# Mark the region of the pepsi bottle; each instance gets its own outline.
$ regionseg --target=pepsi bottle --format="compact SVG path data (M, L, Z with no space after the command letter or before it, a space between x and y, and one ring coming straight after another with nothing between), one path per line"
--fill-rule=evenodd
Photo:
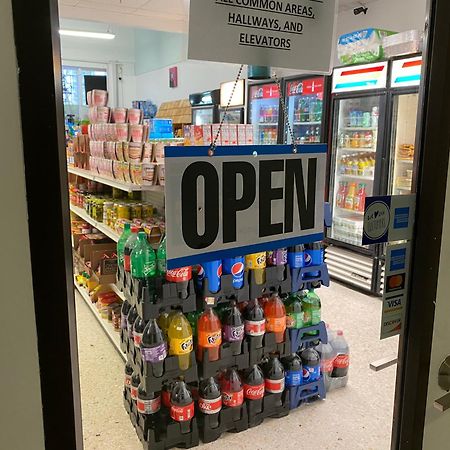
M303 368L301 359L295 352L293 354L283 359L282 362L284 366L285 372L285 379L286 387L296 387L301 385L303 381Z
M222 396L219 385L213 377L209 377L201 382L199 388L199 393L198 406L201 413L205 415L205 421L208 420L209 426L216 429L219 425L219 418L222 407Z
M245 334L247 335L250 342L251 348L258 349L263 347L263 337L264 339L266 321L263 308L260 305L257 299L255 299L250 302L245 310L244 314L245 324Z
M322 244L319 240L319 242L315 242L306 246L305 255L305 267L314 266L319 266L323 264L324 258L324 253ZM312 277L317 277L321 274L318 271L307 272L307 276Z
M305 265L305 246L302 244L288 248L288 263L291 269L291 270L296 269L300 269L304 267Z
M316 350L312 348L310 348L302 351L300 355L302 361L303 367L303 384L311 383L319 380L321 375L320 360L320 356Z
M263 409L263 400L265 392L265 381L263 373L260 367L256 364L245 374L244 383L244 397L246 401L251 403L253 409L256 414L261 413Z
M232 274L232 284L235 289L240 289L243 287L244 283L245 261L245 257L241 256L236 256L238 257L223 259L222 264L223 274Z
M232 302L230 308L226 310L224 315L223 322L223 337L224 341L230 343L231 350L233 355L240 355L242 351L242 342L244 338L244 320L242 315L236 305L236 302Z
M194 401L191 393L188 389L184 381L177 381L173 389L171 396L170 416L174 421L179 423L181 434L188 434L191 430L191 421L194 416Z
M221 288L222 264L222 260L215 260L217 261L212 261L204 263L202 265L204 272L204 276L208 282L208 289L210 293L217 293ZM204 296L208 294L207 292L204 292Z

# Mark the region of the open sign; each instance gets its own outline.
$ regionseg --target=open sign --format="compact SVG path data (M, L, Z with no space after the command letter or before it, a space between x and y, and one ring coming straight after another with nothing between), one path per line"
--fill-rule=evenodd
M180 267L218 259L276 249L302 243L314 242L323 239L324 196L327 145L300 145L297 153L293 153L292 146L235 146L217 147L214 156L208 156L209 147L167 147L165 151L166 171L167 268Z

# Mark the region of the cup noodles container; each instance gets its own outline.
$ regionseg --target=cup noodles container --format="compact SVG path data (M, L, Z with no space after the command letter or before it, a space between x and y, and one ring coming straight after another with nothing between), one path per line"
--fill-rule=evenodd
M213 124L212 127L212 139L213 143L218 133L219 135L216 142L216 145L222 145L222 132L219 133L220 125L218 124Z
M211 125L203 125L203 145L211 145L212 143L212 129Z
M117 124L122 124L126 123L127 119L127 109L125 108L113 108L112 111L112 121Z
M204 145L203 130L203 126L201 125L194 125L194 145L198 146L202 146Z
M185 125L183 128L184 144L185 146L189 146L193 145L193 142L191 132L191 125Z
M107 105L108 101L108 92L104 90L93 90L92 89L90 98L89 99L89 94L88 97L88 101L90 99L92 104L91 106L97 106L104 107Z
M134 109L128 109L128 120L129 124L133 125L137 125L141 124L142 120L142 111L139 109L132 108Z
M230 145L237 145L238 143L238 136L237 125L233 124L230 124L229 126L228 124L229 132Z
M116 155L116 159L119 161L124 161L124 156L123 143L121 142L117 142L115 147Z
M142 161L144 163L150 163L152 162L153 154L153 144L149 143L150 142L145 142L143 150Z
M141 162L143 150L143 144L140 142L133 142L129 143L129 161L132 162Z
M131 182L138 185L142 185L143 181L142 172L142 165L139 163L130 163L130 172Z
M254 143L253 125L251 124L247 124L246 127L246 144L249 145L253 145Z
M89 109L88 116L89 120L92 124L97 122L97 107L90 107Z
M130 183L132 182L130 172L130 164L126 162L123 162L122 165L123 170L123 174L125 182Z
M164 143L160 142L153 144L153 161L159 163L164 162L164 147L165 147Z
M229 145L230 145L230 125L226 124L223 124L222 127L222 145L226 146Z
M129 142L123 142L122 144L123 150L124 162L129 162L130 158L129 157Z
M97 106L97 116L96 123L99 123L104 124L109 123L110 115L110 108L105 106Z
M237 125L238 145L245 145L247 144L246 139L246 125L242 124L239 124Z
M130 125L130 131L131 141L135 143L139 143L144 142L144 126L142 125Z
M116 180L120 181L124 181L123 176L121 170L122 161L115 161L117 160L113 161L113 176Z
M146 163L142 164L142 184L145 185L154 185L155 181L155 171L156 167L155 164L151 163Z
M129 125L127 124L115 124L117 140L120 141L129 141Z
M165 165L163 164L161 164L157 166L157 181L159 185L164 186L165 186Z

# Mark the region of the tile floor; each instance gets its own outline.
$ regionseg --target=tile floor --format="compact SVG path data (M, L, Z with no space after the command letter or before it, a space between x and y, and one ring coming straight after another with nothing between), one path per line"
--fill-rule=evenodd
M398 343L397 337L380 342L379 336L381 300L351 290L334 282L331 287L318 290L323 306L323 318L335 329L343 329L351 347L351 372L349 384L345 389L331 392L326 400L301 407L282 419L270 419L258 427L239 434L226 434L214 443L202 446L206 449L218 449L233 448L257 450L266 450L281 446L285 449L299 449L302 443L319 450L389 450L390 444L396 365L375 374L369 367L369 362L396 354ZM121 398L124 364L86 305L77 292L76 296L84 440L85 450L140 450L142 447L123 407Z

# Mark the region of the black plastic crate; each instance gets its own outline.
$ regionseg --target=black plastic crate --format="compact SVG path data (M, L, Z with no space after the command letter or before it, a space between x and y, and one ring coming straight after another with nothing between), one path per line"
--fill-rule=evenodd
M249 426L251 428L259 425L267 418L281 418L287 416L290 411L290 393L287 388L284 392L275 394L269 393L264 396L261 400L254 401L246 400L248 412Z
M262 296L277 293L280 295L291 293L292 283L291 274L289 265L287 263L280 271L280 266L266 267L265 272L266 281L262 284L257 284L255 274L253 270L249 270L250 299L260 298Z
M249 345L249 368L255 364L260 364L271 353L277 353L280 358L291 354L291 344L288 330L286 330L285 335L285 339L283 343L276 343L275 337L275 333L265 333L263 340L263 346L260 348L256 348L255 341L250 338L246 338Z

